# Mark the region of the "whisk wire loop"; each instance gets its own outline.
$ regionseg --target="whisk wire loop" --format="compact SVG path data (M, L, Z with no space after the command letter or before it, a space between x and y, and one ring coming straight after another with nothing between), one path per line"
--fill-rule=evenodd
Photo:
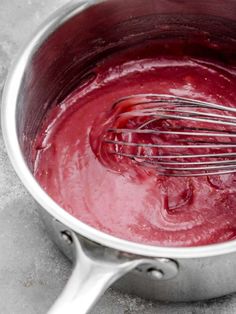
M229 107L217 104L202 101L167 95L149 94L141 94L122 98L113 105L113 109L116 113L112 126L108 128L104 138L104 145L108 145L110 154L131 159L137 164L155 169L160 175L173 176L195 176L227 174L236 172L236 122L236 108Z

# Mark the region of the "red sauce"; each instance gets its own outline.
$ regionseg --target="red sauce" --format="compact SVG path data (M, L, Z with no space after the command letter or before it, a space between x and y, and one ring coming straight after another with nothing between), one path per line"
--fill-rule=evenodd
M149 169L142 167L126 158L114 168L111 164L102 161L98 143L103 125L101 117L108 115L113 104L122 97L142 93L170 94L232 106L236 105L236 71L223 62L184 54L176 44L171 54L161 53L151 46L121 51L98 64L94 70L95 75L84 85L79 87L49 113L35 143L35 176L48 194L67 211L82 221L102 231L124 239L147 244L166 246L195 246L221 242L236 238L236 174L188 178L164 177Z

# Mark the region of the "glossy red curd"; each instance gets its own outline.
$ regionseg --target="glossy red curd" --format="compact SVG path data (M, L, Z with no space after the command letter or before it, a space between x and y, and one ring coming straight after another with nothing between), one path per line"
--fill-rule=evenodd
M100 143L107 120L112 112L112 106L119 99L126 96L145 93L167 94L207 101L230 106L236 105L236 71L223 60L212 59L208 56L199 56L186 52L184 45L173 42L161 50L159 44L151 43L120 51L103 60L94 67L94 75L85 83L72 92L68 97L49 112L35 143L35 163L34 174L41 185L50 196L68 212L83 222L109 234L124 239L145 244L167 246L195 246L221 242L236 238L236 174L195 177L168 177L160 176L152 169L143 167L127 157L117 158L104 158Z

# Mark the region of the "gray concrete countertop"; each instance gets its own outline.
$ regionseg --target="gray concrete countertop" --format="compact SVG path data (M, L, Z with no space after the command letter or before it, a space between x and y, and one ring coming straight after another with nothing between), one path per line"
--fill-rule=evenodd
M58 250L48 237L40 220L35 210L36 206L16 176L9 162L4 146L1 133L0 136L0 314L44 314L59 294L66 282L71 270L71 265L67 260ZM21 46L44 19L57 8L69 1L67 0L0 0L0 95L9 65ZM139 313L152 314L156 313L163 314L185 314L236 313L236 294L216 300L186 304L177 304L153 303L119 293L110 289L99 302L92 313L97 314L132 314Z

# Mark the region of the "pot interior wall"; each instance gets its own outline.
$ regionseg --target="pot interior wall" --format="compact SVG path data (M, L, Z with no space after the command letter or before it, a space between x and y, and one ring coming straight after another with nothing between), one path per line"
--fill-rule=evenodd
M205 54L205 49L209 51L213 58L236 65L236 2L232 0L219 1L215 0L208 1L202 0L195 1L185 0L178 1L174 0L131 0L127 1L117 0L110 0L96 4L79 14L74 13L71 18L40 42L31 55L22 82L17 105L17 130L22 151L31 171L33 167L31 147L37 133L49 108L56 105L62 100L75 88L93 77L95 65L112 54L125 47L142 43L149 40L160 40L164 45L167 40L174 39L190 42L194 48L190 53L200 56Z

